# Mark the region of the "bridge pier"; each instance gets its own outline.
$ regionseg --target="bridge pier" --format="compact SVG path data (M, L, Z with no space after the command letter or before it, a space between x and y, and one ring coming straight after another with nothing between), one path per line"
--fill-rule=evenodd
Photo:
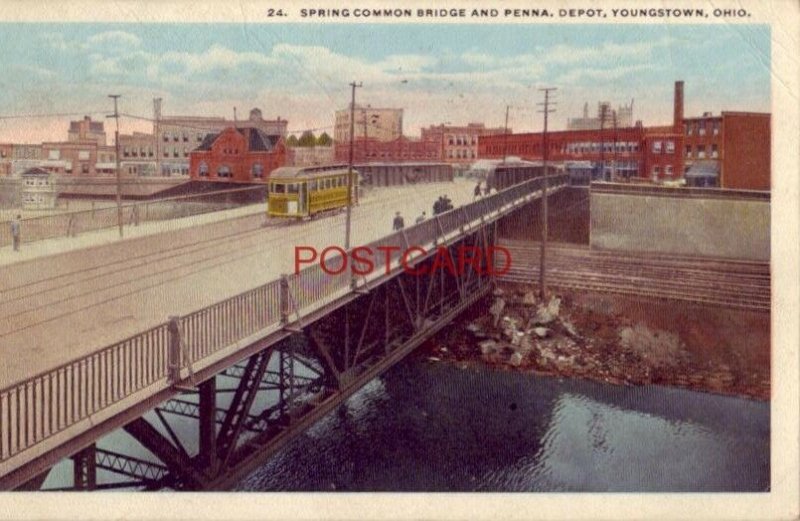
M74 490L85 491L95 490L97 488L96 469L96 445L92 444L79 452L72 456L73 466L73 482Z
M212 474L216 474L218 462L216 446L217 448L216 417L217 410L216 401L216 395L217 391L216 378L212 378L199 384L199 416L198 420L199 436L199 453L201 457L201 464L205 468Z

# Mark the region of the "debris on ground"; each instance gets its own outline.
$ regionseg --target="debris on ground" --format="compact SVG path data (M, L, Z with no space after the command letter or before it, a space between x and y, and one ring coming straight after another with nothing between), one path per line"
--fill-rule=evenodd
M448 328L447 338L439 338L430 348L437 354L428 358L432 361L482 362L486 364L566 377L580 377L621 385L638 385L655 384L679 386L700 390L768 399L770 394L769 366L756 368L736 354L718 353L713 361L701 350L690 349L679 334L634 320L623 314L616 314L606 304L579 305L568 295L553 295L543 303L532 290L513 286L495 290L487 313L475 313L459 327ZM720 363L719 356L727 356L735 359Z

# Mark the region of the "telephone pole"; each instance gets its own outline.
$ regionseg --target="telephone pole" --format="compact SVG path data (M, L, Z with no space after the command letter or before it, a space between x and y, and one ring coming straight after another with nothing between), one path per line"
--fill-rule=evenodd
M350 144L348 168L347 187L346 227L345 244L344 250L349 250L350 246L351 226L352 188L353 167L354 145L354 133L355 123L354 119L355 107L355 88L362 87L363 83L354 81L350 83L351 89L350 131Z
M505 120L504 131L503 154L503 165L505 165L507 159L508 137L508 129L509 111L510 107L508 104L506 107Z
M549 106L556 104L550 100L550 93L558 89L551 87L548 88L540 88L539 90L544 92L544 102L536 104L543 107L544 109L537 111L544 114L543 138L542 137L543 151L543 176L542 193L541 218L541 238L539 282L539 297L543 302L546 297L546 247L548 235L548 198L547 189L549 181L547 164L548 164L549 147L547 130L548 126L548 114L556 111Z
M118 100L122 95L108 95L108 97L113 99L114 105L114 114L107 116L115 118L115 152L116 174L116 197L119 237L123 238L123 223L121 201L121 182L120 159L119 132L119 123Z
M607 111L607 105L601 102L600 111L600 164L601 180L607 181L605 170L605 146L604 129Z

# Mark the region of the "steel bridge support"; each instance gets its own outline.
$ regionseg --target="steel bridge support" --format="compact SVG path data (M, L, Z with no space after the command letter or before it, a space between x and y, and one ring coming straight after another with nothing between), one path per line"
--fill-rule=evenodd
M73 466L73 482L74 490L88 491L95 490L97 486L95 444L92 444L79 452L72 456Z

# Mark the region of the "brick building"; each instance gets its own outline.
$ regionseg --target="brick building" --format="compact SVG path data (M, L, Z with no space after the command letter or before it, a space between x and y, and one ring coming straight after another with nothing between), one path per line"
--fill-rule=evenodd
M80 176L109 175L116 173L116 157L115 146L99 146L97 141L60 142L42 142L42 159L38 162L41 168L53 174Z
M562 131L548 133L548 159L557 163L562 163L573 177L585 182L592 180L629 179L635 177L645 178L655 181L675 180L681 177L683 166L681 153L682 135L672 130L631 127L625 129ZM507 136L507 142L499 136L482 137L479 141L479 157L486 159L502 159L506 148L509 156L516 156L524 160L537 161L543 158L542 133L526 133Z
M381 141L374 139L357 139L353 144L353 161L358 163L381 162L421 162L438 160L441 148L440 143L428 140L414 139L402 136L392 141ZM350 149L350 143L335 143L335 162L348 162Z
M684 153L687 170L685 175L689 186L718 186L724 188L731 188L761 190L769 190L771 173L770 163L771 153L771 116L767 113L733 112L723 111L721 115L715 116L708 112L699 117L684 119Z
M265 120L260 109L254 107L250 112L247 120L230 120L220 117L172 116L161 116L161 100L156 98L154 105L154 125L153 134L155 138L154 145L159 174L164 176L179 175L189 175L189 157L191 152L200 145L208 134L218 134L228 127L245 128L255 128L268 135L286 136L288 122L279 116L274 120Z
M12 171L11 167L14 149L14 144L0 143L0 176L10 176Z
M107 142L103 121L94 121L88 116L84 116L83 120L71 121L68 131L67 142L78 142L93 141L99 146L105 146Z
M386 142L397 140L403 135L403 109L391 108L374 108L369 105L365 106L356 105L354 109L354 117L353 132L355 140L365 139ZM351 111L348 105L348 108L335 111L334 142L338 144L350 143L350 119Z
M465 126L455 126L442 124L421 129L421 140L430 141L439 145L439 152L438 159L450 163L472 163L478 158L478 140L479 136L502 135L506 132L503 127L495 128L486 128L483 123L470 123ZM513 130L509 129L507 133L511 134Z
M574 181L603 180L641 178L656 182L673 181L683 178L683 81L675 82L675 92L673 106L673 125L657 127L645 127L638 125L633 127L556 131L548 133L548 159L563 164ZM479 157L483 159L501 159L506 154L534 161L543 159L543 133L525 133L506 136L483 136L479 138Z
M311 166L317 166L333 164L335 161L335 148L332 146L324 146L302 147L296 146L287 148L287 162L289 166L300 166L304 167Z
M129 135L120 134L119 138L120 142L120 166L122 173L130 175L141 176L152 176L156 175L156 157L155 136L152 134L135 132Z
M198 148L190 152L190 176L194 180L236 183L265 183L273 170L287 164L287 153L282 135L269 135L256 128L229 127L216 134L208 134Z

